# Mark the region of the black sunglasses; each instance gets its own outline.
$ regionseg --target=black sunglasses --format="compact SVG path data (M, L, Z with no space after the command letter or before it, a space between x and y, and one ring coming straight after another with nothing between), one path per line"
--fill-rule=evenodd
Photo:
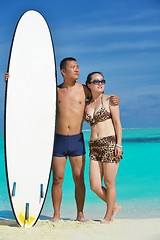
M91 80L90 84L99 85L101 83L103 86L106 82L106 80L102 79L104 80L100 80L96 79L92 81Z

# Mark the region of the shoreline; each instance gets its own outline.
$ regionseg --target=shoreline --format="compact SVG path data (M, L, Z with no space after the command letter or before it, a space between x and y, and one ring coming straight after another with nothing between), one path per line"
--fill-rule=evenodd
M122 130L160 130L160 126L156 126L158 127L123 127ZM82 132L90 132L91 131L90 128L85 128L87 129L84 128L83 127ZM0 138L4 138L4 132L0 132Z
M85 223L81 223L77 221L69 220L61 220L57 223L54 223L48 220L38 220L34 227L28 228L23 228L18 226L15 220L0 220L0 240L9 240L14 239L18 240L27 239L33 240L37 239L50 240L52 239L57 240L78 240L82 239L87 240L99 240L97 239L104 240L108 239L111 240L133 240L137 239L146 240L160 240L160 227L159 229L160 222L160 218L151 219L115 219L112 223L108 224L102 224L96 220L91 220Z
M153 218L151 219L159 218L160 207L159 202L160 201L159 197L155 197L153 198L142 198L138 199L134 198L126 200L119 200L117 201L122 207L121 211L116 215L116 219L148 219ZM97 202L92 202L88 201L86 196L86 200L84 210L85 217L89 220L95 220L103 218L105 211L106 207L104 203L97 199ZM71 220L75 220L76 216L76 207L74 198L73 197L71 202L65 202L65 200L62 201L61 212L61 217L62 219ZM51 203L51 200L50 195L46 200L39 217L40 220L46 220L51 218L53 213L53 207ZM11 205L8 203L9 206L6 207L0 206L0 221L1 219L5 219L14 220L15 219L13 211Z

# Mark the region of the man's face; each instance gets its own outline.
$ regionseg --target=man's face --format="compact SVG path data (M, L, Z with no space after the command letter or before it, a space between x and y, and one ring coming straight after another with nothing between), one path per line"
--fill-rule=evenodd
M77 62L75 61L67 61L66 66L66 68L61 70L61 72L64 78L67 79L73 80L75 81L79 78L80 72L80 70Z

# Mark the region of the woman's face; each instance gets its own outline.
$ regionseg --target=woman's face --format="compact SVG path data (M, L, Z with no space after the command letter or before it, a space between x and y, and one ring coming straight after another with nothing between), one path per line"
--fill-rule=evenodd
M98 92L102 93L104 92L105 82L104 78L101 74L97 73L96 73L92 75L90 82L90 84L88 84L88 86L93 94L93 92L97 93L95 92L99 93Z

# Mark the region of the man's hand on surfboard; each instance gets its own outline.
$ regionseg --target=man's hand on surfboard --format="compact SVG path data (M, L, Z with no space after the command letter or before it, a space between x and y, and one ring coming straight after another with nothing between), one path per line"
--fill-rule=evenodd
M4 77L5 81L8 81L9 77L10 77L9 72L6 72Z

